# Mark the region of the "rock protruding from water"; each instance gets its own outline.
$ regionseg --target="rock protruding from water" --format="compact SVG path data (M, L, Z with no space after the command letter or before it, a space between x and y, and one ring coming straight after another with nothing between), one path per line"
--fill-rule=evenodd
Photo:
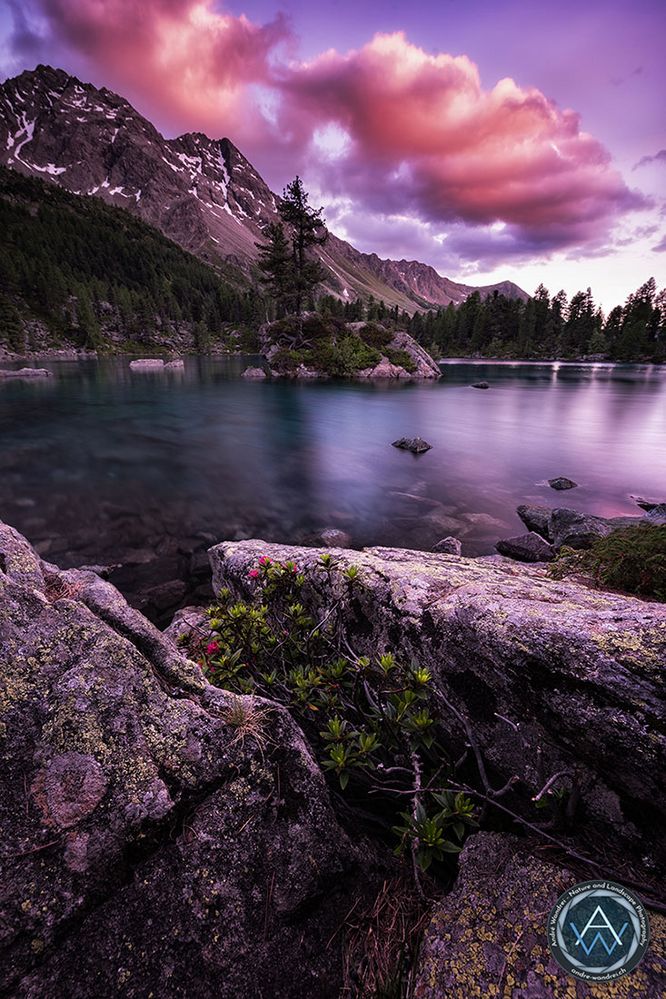
M666 503L661 503L652 507L645 515L642 519L646 522L653 525L662 525L666 524Z
M371 847L352 844L332 809L326 785L300 730L281 706L250 697L235 696L209 685L193 662L94 573L60 570L41 561L21 534L0 523L0 686L3 696L0 754L3 876L0 891L0 993L44 999L54 996L105 999L115 996L206 997L273 996L288 999L341 995L345 915L353 908L363 911L378 892Z
M554 546L558 548L565 546L576 549L582 549L589 548L597 539L605 537L613 531L614 527L609 520L594 515L565 508L557 508L552 511L549 523L549 529Z
M533 531L537 533L547 540L550 540L550 519L552 512L552 508L530 505L519 505L516 512L529 531Z
M247 367L242 373L241 377L248 380L265 380L267 377L266 371L262 368L258 367Z
M433 546L433 551L442 554L447 554L460 556L462 551L462 545L459 539L449 536L442 539Z
M513 778L512 801L534 814L533 799L549 778L561 771L572 772L580 805L578 836L585 827L599 854L619 847L637 857L645 870L658 863L665 844L654 837L654 828L666 820L666 798L662 780L666 759L666 741L661 724L665 706L659 668L666 659L666 604L590 589L576 582L551 580L543 568L514 562L447 557L434 553L384 548L335 552L333 587L344 587L344 569L356 565L360 582L352 603L341 609L339 622L356 654L375 656L380 648L415 661L432 672L434 688L468 721L480 751L495 773L498 787ZM329 611L331 592L321 585L320 550L247 541L222 543L210 551L215 592L228 585L238 596L249 596L253 588L248 573L263 555L279 561L294 559L306 580L299 599L318 620ZM456 760L469 742L463 725L453 722L448 750Z
M185 365L183 359L179 358L175 358L164 363L165 370L178 371L184 371Z
M558 491L563 491L577 488L578 484L574 481L566 477L561 476L548 480L548 483L551 488Z
M490 388L490 384L487 381L484 380L472 383L470 387L477 389L486 390Z
M0 379L30 379L47 378L52 377L52 373L49 369L24 367L19 369L0 369Z
M544 562L553 560L555 556L555 548L534 531L526 534L498 541L495 546L499 553L522 562Z
M129 366L132 371L159 371L164 369L165 363L163 359L147 358L141 358L130 361Z
M581 875L536 853L539 843L504 834L485 832L470 838L461 855L458 878L452 891L433 907L420 952L414 991L415 999L441 999L445 997L502 996L529 999L562 999L574 995L581 999L594 999L602 994L611 999L641 999L662 994L663 984L662 954L666 945L666 919L660 914L650 913L652 945L640 965L618 983L593 986L570 978L552 958L547 941L546 921L559 896L581 880Z
M392 446L399 449L407 450L415 454L421 454L431 449L432 445L420 437L408 438L404 437L392 442Z

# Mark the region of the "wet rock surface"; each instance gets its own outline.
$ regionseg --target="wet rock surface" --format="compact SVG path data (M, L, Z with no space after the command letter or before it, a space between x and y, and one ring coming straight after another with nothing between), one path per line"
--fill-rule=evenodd
M421 437L408 438L404 437L392 442L392 446L403 450L407 450L415 454L423 453L431 449L433 447Z
M664 979L663 953L666 946L666 920L662 914L650 913L652 943L642 963L629 975L612 983L590 985L568 976L551 957L547 944L545 928L549 912L561 894L581 879L572 871L530 852L530 844L514 836L484 832L470 839L461 856L459 877L453 891L433 908L431 920L425 932L414 989L414 999L468 999L495 996L512 999L639 999L662 994Z
M335 552L337 572L352 564L359 568L360 582L356 599L344 621L350 642L359 654L390 650L429 667L442 697L455 708L473 726L476 742L497 776L498 786L514 778L510 800L529 809L532 798L556 772L571 773L580 820L597 842L641 856L651 870L662 849L650 831L665 819L666 801L663 778L666 749L662 671L666 655L666 605L589 589L576 583L550 580L543 569L504 560L443 557L439 554L373 547L359 552ZM332 595L317 580L318 550L249 542L221 544L210 551L215 587L229 586L241 594L251 591L247 573L261 555L295 560L307 577L302 599L314 613L323 613ZM451 735L453 753L461 752L467 740L465 731Z
M529 533L511 538L498 541L496 545L497 551L501 554L523 562L545 562L553 560L555 556L555 548L534 531Z
M460 540L450 536L442 539L433 546L433 551L444 554L461 555L462 547Z
M59 995L79 998L220 996L337 997L342 983L341 935L336 933L346 913L373 889L372 851L352 844L333 813L326 785L299 730L281 707L249 698L233 698L203 681L199 668L184 657L173 643L127 604L114 587L91 572L63 571L41 561L19 533L0 525L0 669L2 695L0 816L2 823L0 909L0 989L6 995L44 999ZM239 729L239 710L254 715L254 736Z
M569 478L561 476L548 480L548 483L551 488L557 491L566 491L575 488L579 485Z

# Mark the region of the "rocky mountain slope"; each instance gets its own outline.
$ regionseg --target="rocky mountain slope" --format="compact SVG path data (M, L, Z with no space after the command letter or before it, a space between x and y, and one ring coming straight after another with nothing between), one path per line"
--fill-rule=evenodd
M62 70L41 65L5 82L0 88L0 162L18 171L46 178L78 195L94 195L136 214L200 258L213 262L222 258L250 273L263 230L277 215L277 198L247 159L227 137L215 141L196 131L167 140L121 96L79 81ZM416 308L460 302L475 289L440 276L432 267L413 261L382 260L374 254L364 254L333 235L320 253L329 276L324 289L344 299L373 296L412 313ZM528 297L515 284L507 282L478 289L484 295L496 290L517 297Z

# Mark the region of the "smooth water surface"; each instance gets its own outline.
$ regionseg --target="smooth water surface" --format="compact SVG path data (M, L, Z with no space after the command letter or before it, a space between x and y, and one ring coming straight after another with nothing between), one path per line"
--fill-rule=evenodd
M440 538L452 534L462 538L464 554L490 553L497 538L523 532L514 507L523 502L572 507L605 515L639 514L630 493L666 501L666 370L654 366L453 362L444 364L440 384L252 383L239 378L248 358L189 358L184 373L131 373L126 359L51 364L52 380L0 383L0 517L17 527L49 557L64 565L133 559L138 563L186 539L203 535L204 540L253 537L285 541L307 540L324 527L336 527L349 533L355 545L379 544L429 548ZM390 447L392 440L402 436L423 435L434 447L419 457ZM547 487L546 479L561 475L575 479L580 488L560 494ZM489 391L474 390L469 384L484 378L492 384Z

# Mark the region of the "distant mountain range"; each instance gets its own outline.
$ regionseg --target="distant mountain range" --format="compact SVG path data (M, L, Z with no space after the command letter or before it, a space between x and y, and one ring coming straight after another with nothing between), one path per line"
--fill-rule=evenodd
M0 85L0 163L20 172L49 180L78 195L92 195L132 212L205 262L232 265L250 278L263 232L276 217L279 200L251 164L228 138L214 140L197 131L171 139L166 139L120 95L84 83L62 70L41 65ZM511 281L477 288L452 281L438 274L433 267L416 261L381 260L376 254L364 254L333 234L319 252L327 273L325 290L343 299L373 296L406 311L461 302L477 289L484 297L496 290L509 297L527 299L528 295Z

